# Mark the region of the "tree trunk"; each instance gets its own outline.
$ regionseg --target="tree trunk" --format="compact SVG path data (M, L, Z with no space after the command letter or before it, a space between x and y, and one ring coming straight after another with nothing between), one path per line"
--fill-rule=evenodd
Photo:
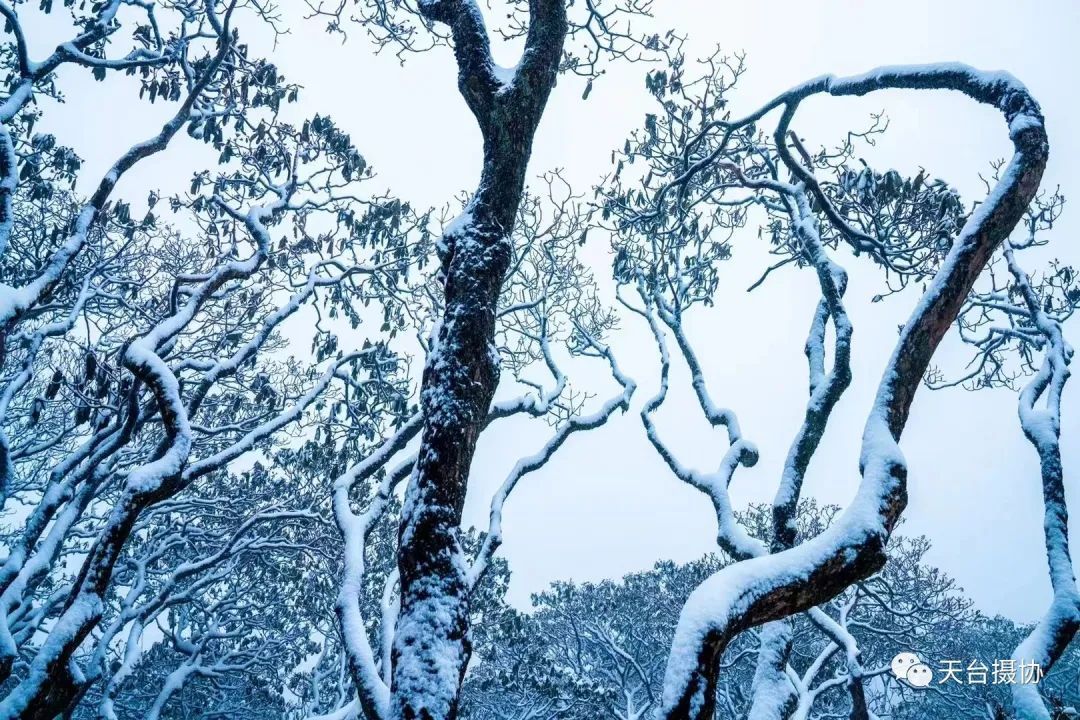
M442 320L433 332L432 345L422 379L421 397L424 425L416 469L406 495L399 534L401 605L394 641L391 718L407 720L448 720L456 717L461 681L472 650L468 637L468 588L465 563L459 541L459 529L472 456L499 379L498 356L493 344L497 301L511 258L511 232L523 191L533 137L555 80L566 30L565 8L560 0L530 1L531 22L523 58L509 83L495 76L486 30L473 0L445 1L423 6L431 19L451 26L459 72L459 89L479 123L484 142L483 170L478 189L460 219L445 232L440 248L445 305Z

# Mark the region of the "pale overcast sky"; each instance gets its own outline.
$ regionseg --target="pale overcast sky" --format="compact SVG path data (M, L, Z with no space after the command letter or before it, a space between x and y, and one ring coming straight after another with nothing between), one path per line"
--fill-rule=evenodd
M1073 74L1080 65L1080 2L806 0L798 3L655 0L656 25L689 34L692 48L745 51L749 70L731 101L738 115L794 84L821 73L854 74L882 64L962 61L983 69L1006 69L1026 83L1045 110L1052 151L1044 185L1080 193L1080 108ZM520 604L555 579L593 580L646 568L659 559L690 560L714 548L715 524L708 500L671 477L644 439L636 409L657 388L656 350L637 322L628 318L611 342L625 368L641 385L633 412L597 432L575 436L544 471L524 481L506 505L504 553L513 568L512 596ZM1026 620L1039 615L1050 596L1042 545L1040 480L1035 456L1019 430L1013 392L921 391L901 445L910 464L910 500L903 532L928 535L935 544L930 560L954 576L984 611ZM455 68L445 48L401 63L390 54L375 57L358 27L344 44L315 21L295 24L273 53L285 74L303 85L303 112L328 114L347 130L387 186L418 205L444 205L457 191L473 188L479 171L480 136L455 87ZM716 400L738 412L744 432L762 451L761 463L738 474L732 489L738 504L771 499L791 436L802 418L807 374L801 350L818 290L810 272L785 272L749 296L744 290L770 260L752 234L736 243L735 258L723 268L717 308L693 316L689 323ZM956 94L889 92L854 100L816 99L805 104L796 128L811 147L832 142L848 129L865 125L870 112L887 111L890 130L864 157L874 166L916 173L920 166L958 186L969 203L982 191L977 175L1011 150L1001 117ZM536 140L532 174L559 167L584 190L609 168L610 154L649 107L641 66L612 68L583 103L581 83L565 77L556 89ZM807 492L826 502L847 504L858 481L858 443L868 405L897 332L915 300L910 293L871 306L875 277L849 262L853 277L847 303L855 325L852 387L841 401L810 473ZM162 108L132 103L127 87L80 78L66 81L69 106L64 119L49 126L99 170L113 160L128 129L148 136ZM535 452L544 436L526 423L502 426L482 436L466 511L466 523L484 525L490 492L521 454ZM660 417L661 430L701 467L715 466L726 447L722 433L711 434L686 389L677 391ZM147 186L180 189L206 155L186 139L127 178L121 188L141 199ZM1062 441L1070 500L1080 502L1080 379L1066 392ZM1080 266L1080 209L1067 207L1049 254ZM610 272L606 241L597 237L587 250L599 276ZM515 64L514 48L499 48L501 64ZM959 357L947 341L939 357ZM1065 331L1080 346L1079 325ZM281 0L289 15L298 0ZM673 383L686 385L681 370Z

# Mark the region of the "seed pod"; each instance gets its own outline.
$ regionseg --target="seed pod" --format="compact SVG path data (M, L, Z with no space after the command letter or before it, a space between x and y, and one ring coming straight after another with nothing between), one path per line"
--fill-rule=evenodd
M64 378L62 373L58 368L54 373L46 390L46 399L54 399L57 395Z
M95 376L97 367L97 363L95 355L91 352L87 351L85 358L85 379L88 381L92 380Z

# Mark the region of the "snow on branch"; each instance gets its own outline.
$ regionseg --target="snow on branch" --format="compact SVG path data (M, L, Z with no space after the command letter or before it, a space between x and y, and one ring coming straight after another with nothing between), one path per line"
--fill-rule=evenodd
M1044 234L1053 228L1065 201L1058 193L1036 196L1022 223L1024 236L1010 238L992 262L988 280L970 294L956 321L962 341L974 349L974 356L957 379L947 379L943 371L935 367L928 375L927 384L935 390L959 386L972 390L1000 387L1018 388L1018 413L1021 429L1039 457L1044 511L1044 538L1053 597L1049 609L1012 654L1017 663L1037 663L1044 673L1050 671L1080 628L1080 598L1068 542L1068 517L1060 443L1061 403L1063 390L1068 380L1073 350L1064 338L1062 327L1080 305L1080 291L1074 269L1055 260L1040 275L1029 274L1019 262L1020 252L1047 244ZM1050 719L1051 715L1035 685L1011 687L1013 709L1022 717ZM996 165L994 177L998 179L1003 167ZM1017 380L1030 376L1025 385L1018 386Z
M428 220L397 199L356 193L357 184L372 175L349 138L323 117L294 128L276 118L277 105L293 92L269 65L234 52L228 12L215 20L226 39L188 74L190 94L159 135L124 154L86 205L53 184L48 193L21 186L12 242L3 259L19 278L28 254L60 243L43 272L32 270L5 317L4 348L15 372L0 371L5 482L11 495L28 508L25 526L15 531L0 574L0 672L13 688L0 703L3 713L62 712L96 692L115 693L102 669L123 632L132 663L145 648L144 628L161 603L126 607L123 598L135 599L127 553L154 548L145 562L156 567L176 560L177 539L147 534L168 507L239 473L237 465L256 464L250 476L269 482L259 463L302 436L322 433L326 405L364 396L372 405L348 410L362 432L379 423L400 400L402 362L388 346L403 315L393 293L431 246L419 230ZM109 199L119 177L141 159L160 150L182 126L221 150L218 173L197 172L190 193L163 201L151 191L145 218L134 218L127 202ZM359 325L372 298L381 298L387 327L352 352L337 348L337 335L318 321L320 312ZM285 346L283 332L301 316L313 318L311 363L284 360L273 352ZM260 551L274 570L290 552L310 552L306 542L292 541L286 536L244 545L242 556ZM200 662L188 678L267 673L266 662ZM200 564L200 577L162 603L201 603L194 591L219 592L226 577ZM198 231L198 242L167 221L170 215ZM77 569L74 581L53 582L64 567ZM292 648L305 642L301 635L280 638ZM294 244L274 237L291 225ZM236 545L221 562L235 570ZM159 590L172 587L155 569ZM289 522L289 515L276 515L275 526ZM205 518L209 505L192 505ZM160 708L179 690L161 696Z
M1015 147L1013 159L988 197L968 219L901 334L885 372L864 435L860 465L863 479L853 504L823 533L793 548L729 566L701 586L687 602L672 649L664 695L664 715L670 718L709 717L714 703L717 661L727 643L740 630L802 611L831 598L851 584L880 569L887 540L905 505L905 463L897 445L914 395L938 343L961 308L969 290L995 250L1020 221L1037 188L1048 153L1040 109L1021 84L1007 75L982 73L963 65L886 68L853 78L822 77L788 91L746 118L713 124L725 135L763 118L773 108L784 107L781 125L789 124L800 101L816 94L859 95L885 88L954 89L1002 111ZM828 208L828 201L816 192L808 170L796 161L786 166ZM826 208L823 212L833 225L840 224Z

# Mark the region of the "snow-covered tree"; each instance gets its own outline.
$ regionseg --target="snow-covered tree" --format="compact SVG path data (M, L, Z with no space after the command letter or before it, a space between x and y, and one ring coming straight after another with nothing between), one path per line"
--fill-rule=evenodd
M682 567L670 562L658 563L651 571L626 575L621 581L576 584L562 581L533 597L533 611L508 615L488 630L477 646L476 666L469 673L463 693L463 717L527 720L534 718L647 718L659 698L665 659L662 649L669 644L679 612L689 592L721 565L717 557L708 557ZM750 664L743 659L744 672Z
M400 606L392 652L392 681L361 679L361 664L370 668L369 649L358 649L353 664L363 707L369 717L444 719L456 716L460 686L470 656L468 599L472 583L458 536L469 473L478 436L489 421L500 374L495 334L501 288L516 258L511 236L522 201L533 139L559 73L572 72L594 78L600 62L610 57L634 57L660 42L634 36L628 20L647 11L648 3L632 0L577 4L556 0L521 0L508 3L506 19L494 29L505 38L522 38L524 47L517 65L506 69L495 62L484 11L476 0L421 0L415 4L384 0L306 0L314 15L328 20L328 30L341 33L350 21L356 21L377 44L402 54L452 45L461 95L475 119L483 139L481 176L462 213L443 230L438 246L442 294L426 357L416 429L422 438L406 493L401 524L399 558Z
M494 12L474 0L306 0L306 14L343 36L355 25L380 50L453 54L459 91L482 135L478 183L440 215L370 186L374 172L338 122L291 108L301 90L247 42L288 32L276 8L260 0L103 0L88 4L0 0L6 42L0 54L0 496L0 718L286 716L308 720L454 720L465 681L469 717L713 718L889 717L905 688L886 677L883 663L898 646L918 648L948 625L1015 641L1014 659L1054 667L1080 627L1080 601L1069 551L1060 439L1060 402L1072 354L1060 327L1080 302L1074 270L1060 265L1029 275L1017 255L1043 243L1062 202L1037 195L1048 151L1040 107L1016 78L953 64L879 69L858 77L812 79L740 118L728 112L730 89L743 73L742 58L708 57L703 78L689 78L679 36L641 34L648 0L510 0ZM955 322L978 358L956 383L1012 386L1023 375L1019 424L1040 458L1053 605L1021 642L1015 628L977 619L945 578L924 568L925 543L892 537L906 504L906 466L898 445L918 384L952 384L931 365L936 347ZM527 617L506 608L503 511L514 490L572 439L628 410L637 384L622 371L610 339L622 317L649 329L660 363L658 392L639 410L647 441L675 477L708 495L718 521L718 556L682 569L669 564L619 583L556 586ZM755 222L777 261L763 274L811 269L819 286L807 336L808 397L771 505L739 514L728 487L759 455L734 413L715 400L685 318L714 300L735 236ZM897 90L955 90L1004 114L1015 153L990 180L986 199L969 208L944 181L855 166L854 145L883 130L880 116L830 150L811 151L792 127L803 100ZM802 483L853 370L844 263L868 259L882 278L879 298L922 285L922 295L896 341L864 430L858 497L842 513L806 508ZM616 168L587 202L556 171L527 186L533 141L558 77L581 76L586 99L609 61L657 60L645 83L660 107L615 155ZM106 173L91 178L76 151L38 128L62 109L66 82L105 80L165 109L163 123L127 139ZM488 527L472 532L460 526L480 434L525 421L545 434L534 453L517 460L491 498ZM691 468L668 443L660 419L676 362L685 366L703 419L728 435L716 471ZM130 185L136 169L176 144L181 132L208 152L183 192ZM614 300L580 253L600 214L614 244ZM1062 697L1019 685L1011 698L989 697L982 706L1045 720ZM979 704L941 691L917 707L931 713ZM507 69L494 62L493 42L519 43L521 61ZM59 29L63 39L41 57L37 51Z
M236 566L277 545L274 565L296 545L288 525L311 519L313 507L265 500L266 485L244 496L239 467L315 429L321 404L360 393L368 397L367 422L380 426L385 408L399 402L401 363L374 332L365 345L339 352L335 333L318 322L321 313L342 314L358 325L361 304L378 295L381 309L393 318L393 299L373 288L395 285L428 251L421 228L427 223L404 203L357 190L371 172L347 136L322 116L291 126L278 113L297 93L270 63L250 57L233 24L240 17L272 20L257 4L130 4L148 20L129 27L117 1L72 10L80 34L41 63L26 57L18 15L3 6L17 42L4 59L15 90L4 126L15 152L9 221L4 224L0 417L7 553L0 570L0 671L6 683L0 716L53 718L88 696L100 697L107 718L111 689L129 670L111 667L117 650L135 662L147 624L163 622L191 667L205 671L207 654L186 652L203 637L212 656L224 642L239 639L229 613L263 628L215 655L231 671L259 633L280 644L292 636L269 629L234 597L244 589ZM84 200L73 188L81 167L76 154L32 129L40 108L29 99L58 92L54 70L67 61L88 66L95 73L134 72L140 93L175 109L159 132L130 146ZM120 178L140 161L160 151L183 128L217 152L218 164L194 174L189 191L165 199L150 190L144 214L111 194ZM281 354L298 316L316 320L307 327L312 359ZM105 57L126 27L137 48L119 60ZM215 497L240 500L214 517ZM281 654L267 645L256 654Z
M906 466L898 444L915 393L944 334L961 311L976 280L998 248L1019 224L1037 191L1048 152L1040 109L1021 83L1010 76L957 65L883 68L850 78L822 77L791 89L748 115L731 117L725 95L743 71L741 60L715 56L706 62L703 78L690 78L682 55L671 51L667 68L649 74L648 85L661 107L624 146L614 175L603 188L605 212L617 233L615 268L624 306L648 321L661 355L661 389L640 413L649 439L676 477L706 493L716 510L720 546L739 560L708 579L688 599L672 646L661 712L666 718L711 718L715 712L720 660L730 642L746 629L764 625L750 718L784 718L797 706L797 689L784 671L791 652L793 616L803 612L846 653L855 697L853 717L868 717L865 701L859 700L862 668L857 643L820 607L883 567L887 542L906 504ZM711 301L718 279L717 264L730 254L730 235L753 218L752 209L765 212L759 235L768 235L782 258L769 272L791 264L814 270L821 291L806 344L810 393L803 422L791 444L772 508L773 530L767 541L752 536L734 517L728 489L738 468L757 463L758 450L741 432L735 412L714 402L682 322L684 311ZM978 208L968 214L943 184L847 169L853 135L835 151L809 152L792 127L800 104L809 97L863 95L885 89L956 90L1003 113L1015 151ZM895 281L923 280L925 290L898 338L867 421L859 467L863 479L854 502L820 533L797 544L794 520L804 478L837 401L850 382L851 323L843 303L847 277L837 258L840 244L870 259ZM684 464L664 441L652 415L667 399L671 336L688 368L702 413L711 425L727 428L728 447L716 471L702 472ZM637 174L627 166L640 158L646 167Z
M479 429L513 418L535 418L552 427L547 441L533 454L517 461L491 499L489 524L475 549L465 547L459 532L460 519L453 525L466 602L481 586L503 537L502 518L503 506L521 479L543 468L572 435L604 425L615 413L628 407L635 385L622 372L603 340L613 321L611 313L598 299L595 284L576 254L587 220L577 199L558 175L548 175L541 194L526 196L509 240L512 245L511 267L494 311L493 351L508 372L499 395L487 410ZM396 488L408 477L416 478L418 459L425 446L421 437L425 412L422 404L401 416L396 427L357 454L356 460L334 479L333 514L344 543L344 570L336 607L348 668L358 695L343 711L348 718L360 713L369 718L393 717L392 695L397 679L392 649L407 636L412 644L424 644L429 637L403 622L402 554L407 550L405 524L394 548L400 568L381 577L381 605L374 617L362 597L370 580L367 545L379 523L393 506ZM436 283L420 283L407 304L426 354L425 368L430 368L440 339L429 330L439 324L445 302ZM572 372L579 362L601 363L612 378L610 395L595 397L572 384ZM404 524L415 499L406 490L402 515ZM453 684L452 706L456 708L457 684ZM453 615L438 615L440 622Z
M1073 349L1064 338L1062 325L1080 308L1080 286L1075 269L1054 259L1037 277L1030 274L1019 260L1020 253L1045 245L1065 202L1060 193L1037 196L1025 215L1021 233L1007 240L993 260L988 277L969 297L956 321L962 340L977 351L968 368L955 379L946 379L938 368L927 378L931 387L941 388L962 385L970 389L1019 386L1019 425L1038 456L1044 509L1044 536L1053 601L1042 619L1010 655L1016 663L1036 664L1042 672L1050 672L1080 629L1080 597L1069 547L1069 516L1066 502L1060 433L1062 393L1069 378ZM1009 710L1022 718L1048 719L1052 717L1034 684L1015 684Z

